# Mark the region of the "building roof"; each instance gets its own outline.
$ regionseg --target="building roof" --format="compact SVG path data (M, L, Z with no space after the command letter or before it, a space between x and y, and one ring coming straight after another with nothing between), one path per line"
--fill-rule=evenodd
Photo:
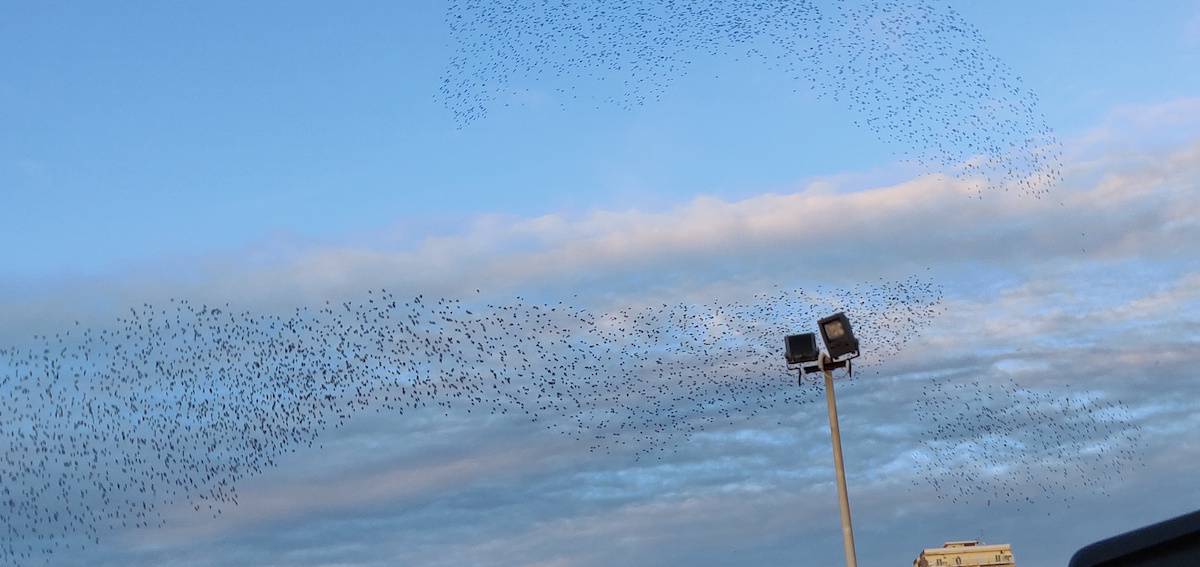
M966 552L977 552L998 551L1011 552L1011 544L990 544L982 545L975 541L957 541L953 542L946 542L942 548L927 548L923 550L924 555L945 555L958 554Z

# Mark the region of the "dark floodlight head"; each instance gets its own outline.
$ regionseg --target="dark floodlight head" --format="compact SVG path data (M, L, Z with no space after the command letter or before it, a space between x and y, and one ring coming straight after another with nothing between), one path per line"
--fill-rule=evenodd
M837 360L846 355L853 354L849 358L857 357L859 353L859 344L853 333L849 320L842 311L831 316L820 320L818 324L823 339L830 358Z
M803 334L790 335L785 338L785 357L788 364L802 364L808 362L816 361L820 355L816 342L815 333L805 333Z

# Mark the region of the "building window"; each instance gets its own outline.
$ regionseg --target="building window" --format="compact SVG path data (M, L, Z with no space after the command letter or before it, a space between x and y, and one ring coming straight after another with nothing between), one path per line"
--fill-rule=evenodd
M956 557L955 559L956 565L960 565L962 564L962 560L961 557Z

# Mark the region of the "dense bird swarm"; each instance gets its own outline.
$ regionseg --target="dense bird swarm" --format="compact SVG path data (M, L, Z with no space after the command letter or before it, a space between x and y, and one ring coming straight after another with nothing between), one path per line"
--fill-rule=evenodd
M740 302L655 304L602 313L569 303L513 302L500 304L373 291L359 299L298 308L287 314L266 314L176 300L164 305L141 305L108 329L73 328L0 353L0 563L51 557L61 547L94 543L109 529L162 525L161 508L180 501L213 515L237 501L239 481L270 468L282 454L313 443L323 432L364 411L510 414L529 419L598 450L660 457L697 431L772 414L772 408L811 401L819 391L782 371L781 338L832 312L847 310L863 343L867 368L901 349L940 310L941 291L927 280L911 279L832 292L774 291ZM456 47L439 94L460 125L470 124L525 82L543 80L563 101L598 92L602 102L631 107L659 99L699 56L749 55L858 113L860 124L919 163L979 184L1041 197L1061 176L1058 143L1020 79L989 52L979 32L951 8L919 1L685 0L454 0L447 13ZM1045 490L1098 483L1129 465L1131 439L1121 407L1092 400L1057 399L1016 386L934 383L917 410L930 426L924 463L928 477L946 499L1025 499L1014 475L1037 473ZM999 452L1007 459L993 466L988 459Z
M991 54L979 30L949 6L920 0L676 0L457 0L446 12L457 50L447 69L439 95L461 126L483 118L495 104L520 99L522 88L540 88L565 103L607 104L630 108L663 100L671 86L702 57L727 56L764 63L820 96L848 106L858 117L856 124L895 146L907 158L932 171L949 173L974 184L978 194L997 188L1040 198L1062 179L1061 146L1039 110L1037 97L1008 66ZM1017 488L1017 482L1033 481L1043 488L1043 496L1069 486L1101 486L1130 465L1136 432L1119 403L1069 402L1071 398L1010 386L934 383L916 410L931 425L918 467L943 498L957 503L978 496L986 501L1028 501L1035 497Z
M1004 382L952 381L937 379L927 385L915 409L927 429L922 437L924 448L914 455L923 480L937 490L939 499L951 502L992 505L1014 504L1020 507L1055 500L1068 508L1079 488L1104 496L1112 483L1125 478L1125 473L1144 465L1137 455L1142 429L1133 422L1133 417L1122 402L1074 392L1063 394L1023 387L1011 379Z
M564 104L580 100L629 108L657 100L702 56L731 56L759 60L820 96L844 104L859 117L856 123L890 144L905 158L935 173L948 173L971 183L979 195L985 190L1011 190L1041 198L1062 178L1060 143L1045 121L1035 95L1012 70L991 53L979 31L948 5L915 0L453 0L446 14L456 49L438 94L461 127L485 116L490 106L521 98L521 89L537 84Z
M141 305L108 329L75 328L53 336L36 337L36 346L0 350L0 494L5 512L0 518L0 560L48 557L62 544L97 540L109 528L161 525L161 506L186 501L198 512L219 514L223 506L237 503L237 482L273 466L280 454L313 444L321 432L369 409L393 412L428 411L509 414L527 418L588 445L592 451L626 450L639 457L673 450L691 433L765 414L780 404L795 405L813 396L782 369L782 337L839 308L850 311L867 350L877 362L903 347L939 309L940 289L926 281L911 279L832 292L774 291L739 302L655 304L600 313L564 302L491 304L425 296L402 298L380 289L360 299L299 308L286 315L253 313L174 300L164 305Z

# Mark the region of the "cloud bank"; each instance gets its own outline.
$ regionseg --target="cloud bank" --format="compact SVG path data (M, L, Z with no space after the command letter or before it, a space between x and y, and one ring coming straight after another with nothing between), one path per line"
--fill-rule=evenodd
M1034 201L996 193L978 201L962 181L932 176L865 190L824 182L734 201L703 197L663 210L470 219L461 230L407 245L375 244L299 247L267 262L243 262L256 253L202 258L181 275L144 274L98 282L63 282L59 290L6 292L2 312L10 338L90 312L98 319L143 299L175 295L268 308L360 293L369 287L465 296L479 289L498 296L567 297L597 307L649 304L667 298L735 301L779 282L838 287L846 283L917 272L935 276L947 287L946 309L919 340L889 361L883 373L844 383L840 400L856 526L863 562L907 561L922 547L967 536L1012 542L1023 565L1060 565L1075 548L1101 537L1178 513L1200 497L1189 464L1199 461L1196 362L1200 340L1199 263L1191 243L1198 241L1200 145L1194 138L1163 146L1138 146L1098 134L1070 149L1065 181L1052 198ZM627 453L604 457L523 422L443 418L439 415L363 416L322 440L325 447L295 454L242 490L241 505L216 520L176 509L164 530L131 530L86 554L61 556L62 564L440 565L761 564L837 561L841 552L822 408L800 406L695 438L663 463L636 462ZM1096 487L1069 485L1031 503L962 502L946 506L914 455L925 450L929 423L914 411L929 385L940 384L948 399L969 402L944 386L974 381L993 387L1010 382L1051 402L1076 397L1120 401L1140 433L1137 464ZM1014 491L1037 491L1038 464L1012 461L1000 453ZM1120 121L1188 120L1183 101ZM1096 437L1062 445L1079 452L1107 441Z

